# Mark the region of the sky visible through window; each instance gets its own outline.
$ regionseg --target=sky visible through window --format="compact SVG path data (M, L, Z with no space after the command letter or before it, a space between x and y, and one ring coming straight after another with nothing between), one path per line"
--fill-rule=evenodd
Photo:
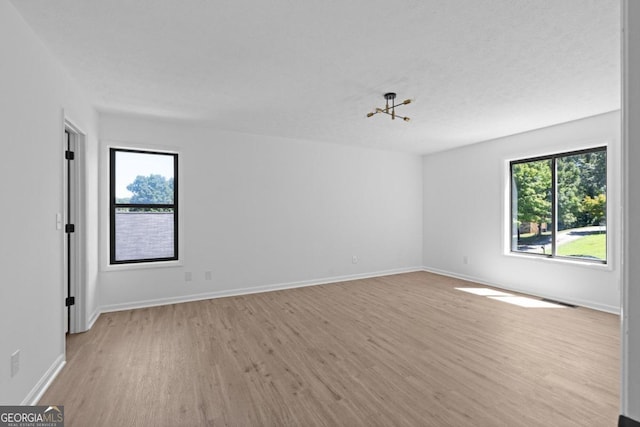
M174 170L174 157L169 155L165 156L164 155L117 151L116 154L117 158L116 185L116 198L130 198L133 194L125 188L130 184L134 182L137 176L161 175L168 179L173 178Z

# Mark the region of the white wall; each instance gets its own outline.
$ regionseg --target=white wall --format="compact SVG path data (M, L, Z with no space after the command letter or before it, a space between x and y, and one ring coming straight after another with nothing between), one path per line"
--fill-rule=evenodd
M0 123L3 153L0 157L0 181L2 185L2 206L0 218L3 228L0 249L0 404L33 403L43 384L64 361L63 270L63 231L56 229L56 213L63 212L63 144L64 117L71 119L86 132L88 137L86 150L88 166L95 169L97 160L97 116L60 66L45 48L9 2L1 1L0 6ZM89 294L87 312L93 312L97 309L96 290L97 266L97 232L88 233L87 244L89 248L86 282ZM94 216L97 208L96 179L87 181L88 214ZM10 354L20 349L20 371L13 378L10 374ZM91 216L87 228L94 231L97 227L96 218Z
M612 112L607 114L504 138L424 157L424 235L423 250L424 264L427 269L528 293L614 312L618 312L620 304L620 168L620 112ZM609 266L605 267L510 255L505 254L508 243L508 160L602 145L608 143L608 220ZM463 263L463 256L468 256L468 264Z
M32 403L64 358L62 231L55 229L55 214L63 210L62 130L65 116L87 133L86 158L86 304L84 318L93 320L101 306L107 310L200 297L410 270L422 265L430 269L514 289L614 311L619 307L620 257L619 112L424 157L308 142L223 132L198 127L106 115L101 117L101 148L97 143L97 117L85 98L8 2L0 2L0 122L4 143L0 166L3 203L0 218L5 226L0 253L0 404ZM574 149L603 142L609 143L610 173L609 214L610 264L608 268L540 261L504 255L506 163L509 159ZM104 155L109 141L179 148L182 161L182 204L184 259L182 267L112 270L105 265L107 245ZM640 359L640 309L639 286L629 286L624 315L628 332L623 355L628 362ZM639 264L632 255L640 250L632 219L640 209L631 184L640 182L639 173L628 167L626 181L630 187L627 285L637 282ZM640 379L636 364L628 363L623 374L623 413L640 419ZM21 368L17 376L10 378L10 353L21 350ZM630 163L640 161L640 153L627 143ZM193 281L185 283L185 271L193 273ZM204 271L212 271L212 281L204 280ZM358 265L350 262L354 254L360 258ZM639 131L631 128L629 140ZM98 205L99 179L102 197ZM102 168L97 174L99 154ZM466 254L469 264L461 263Z
M640 82L638 78L640 74L640 2L626 0L624 4L623 71L623 113L624 151L625 224L624 277L622 339L622 385L621 389L622 413L640 423L640 261L638 254L640 254L640 191L640 137Z
M101 300L104 310L108 310L209 296L312 283L420 268L422 237L422 164L419 156L319 143L217 131L206 128L101 114L102 207L101 247L102 255ZM181 161L181 216L184 228L181 237L184 246L183 267L115 270L106 267L108 245L107 208L107 146L115 142L151 148L155 146L179 149ZM193 281L185 282L185 272L192 272ZM205 271L212 271L212 280L205 280ZM354 255L360 257L357 264L351 263Z

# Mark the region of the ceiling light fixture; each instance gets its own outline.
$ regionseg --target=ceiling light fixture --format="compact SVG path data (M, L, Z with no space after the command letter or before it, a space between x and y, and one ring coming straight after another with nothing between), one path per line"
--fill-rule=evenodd
M400 104L396 105L395 103L396 93L391 92L383 94L386 101L386 105L385 108L376 108L375 111L368 113L366 117L371 117L376 114L383 113L391 116L393 121L396 117L405 121L409 121L410 119L409 117L396 115L394 107L409 104L413 101L410 99L406 99ZM389 101L391 101L391 106L389 102Z

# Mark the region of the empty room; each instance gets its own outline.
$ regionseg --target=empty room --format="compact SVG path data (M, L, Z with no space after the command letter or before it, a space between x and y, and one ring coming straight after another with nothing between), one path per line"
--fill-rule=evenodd
M640 222L640 144L640 2L629 0L469 0L306 2L104 0L0 0L0 115L2 126L3 237L0 276L0 425L81 426L640 426Z

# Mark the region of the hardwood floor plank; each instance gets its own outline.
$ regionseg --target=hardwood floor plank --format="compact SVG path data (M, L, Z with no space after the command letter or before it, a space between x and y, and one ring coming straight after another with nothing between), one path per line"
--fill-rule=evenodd
M619 316L581 308L524 308L454 289L480 285L424 272L419 272L334 284L103 314L90 332L67 337L67 364L42 398L40 404L64 404L67 426L168 426L173 425L234 426L614 426L618 417L619 385Z

